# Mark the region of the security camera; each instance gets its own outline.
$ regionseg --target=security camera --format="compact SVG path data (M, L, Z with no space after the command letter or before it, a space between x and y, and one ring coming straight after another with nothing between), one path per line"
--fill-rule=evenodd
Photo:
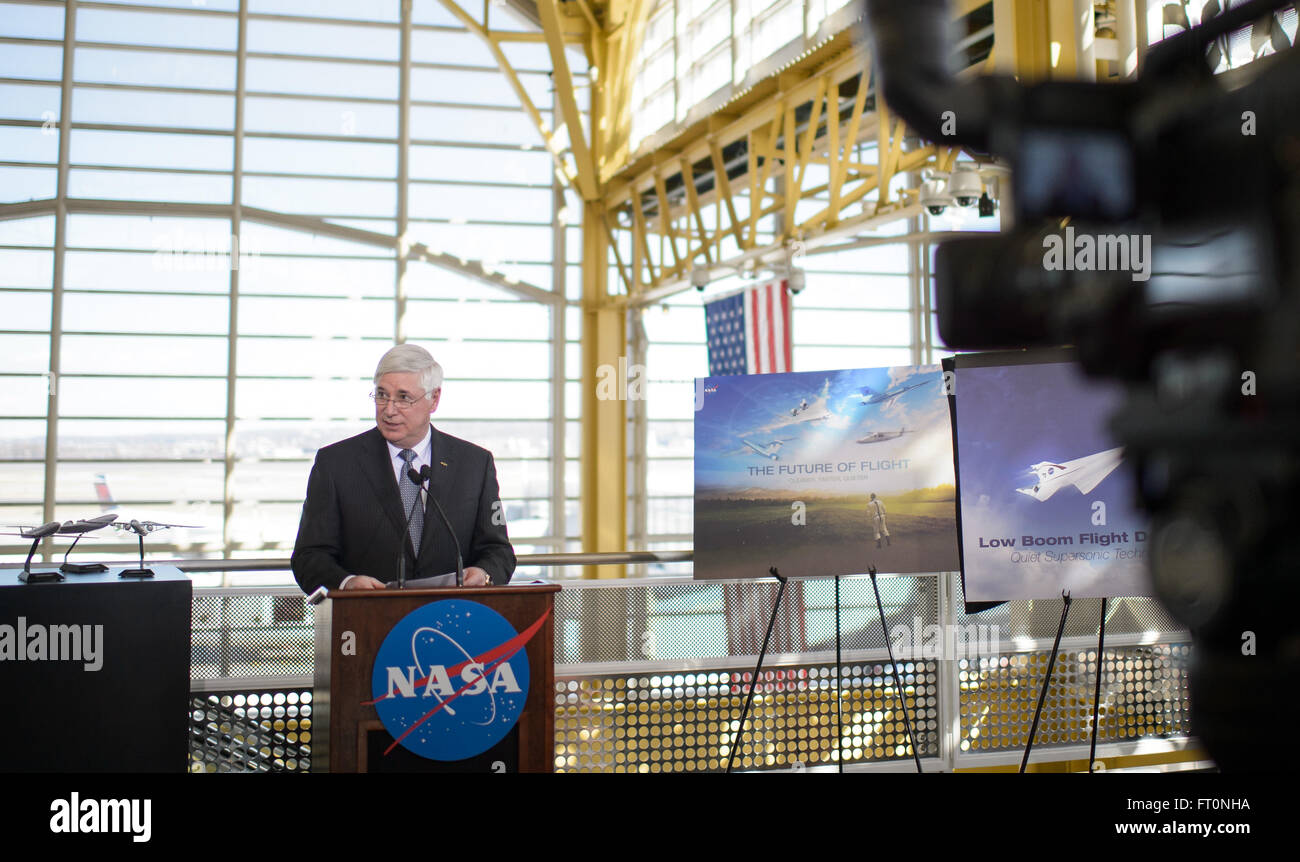
M973 167L963 166L958 166L949 180L948 191L959 206L968 208L976 206L983 191L983 183L977 171Z
M692 269L690 277L691 284L699 291L703 291L709 282L709 271L705 268L697 266Z
M919 201L928 211L931 215L936 216L942 215L946 208L954 203L953 198L949 195L946 182L942 179L929 179L921 183L919 195Z
M803 269L796 267L791 267L788 272L787 277L787 283L790 290L793 295L797 295L802 292L806 284L806 277Z

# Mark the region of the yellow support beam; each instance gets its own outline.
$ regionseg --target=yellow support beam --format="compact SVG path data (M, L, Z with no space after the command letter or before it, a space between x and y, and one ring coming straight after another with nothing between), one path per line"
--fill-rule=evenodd
M573 80L565 52L565 44L558 7L558 0L537 0L536 7L540 16L552 63L552 77L557 97L568 133L568 140L575 164L577 187L583 199L587 202L598 198L599 188L592 152L576 101Z
M556 165L556 176L572 188L576 179L565 163L552 131L531 99L499 43L506 40L497 38L486 27L467 12L454 0L440 0L443 6L486 45L520 102L522 108L533 122Z
M610 387L611 372L616 380L627 361L625 312L608 301L604 215L599 202L583 204L582 388L581 473L582 551L586 552L627 551L626 478L626 393L617 385ZM626 576L626 566L584 566L585 578L621 578Z

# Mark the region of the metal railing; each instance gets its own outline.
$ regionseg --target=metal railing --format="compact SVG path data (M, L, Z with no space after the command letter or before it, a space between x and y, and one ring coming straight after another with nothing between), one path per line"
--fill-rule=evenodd
M567 581L555 600L556 766L559 771L709 771L721 768L730 745L741 744L743 769L834 769L840 758L855 771L910 769L911 753L897 713L897 688L905 696L925 771L1018 763L1060 613L1060 600L1012 602L974 617L965 615L957 573L883 576L880 580L885 626L866 576L841 578L842 677L836 686L834 580L791 578L764 667L744 741L733 737L777 587L768 579L715 581L680 576ZM1188 748L1187 640L1152 599L1130 598L1110 601L1105 654L1095 655L1099 600L1076 599L1058 657L1034 751L1034 761L1077 759L1087 746L1093 685L1100 668L1103 682L1099 758ZM265 696L268 691L301 697L312 688L314 614L296 585L195 587L192 690L198 699ZM524 555L520 567L691 562L692 550ZM899 654L899 648L925 639L916 627L944 632L981 626L993 635L977 643L957 642L958 654ZM287 559L177 561L173 563L189 573L285 571ZM886 637L896 652L897 665L889 664ZM843 732L834 705L843 704Z

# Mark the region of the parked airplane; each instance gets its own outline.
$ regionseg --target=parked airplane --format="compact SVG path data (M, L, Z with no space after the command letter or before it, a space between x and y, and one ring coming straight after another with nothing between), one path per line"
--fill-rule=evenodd
M1038 476L1038 481L1030 488L1016 488L1018 492L1042 501L1047 500L1066 485L1074 485L1080 493L1088 494L1120 464L1123 454L1122 446L1077 459L1063 462L1039 462L1029 469Z

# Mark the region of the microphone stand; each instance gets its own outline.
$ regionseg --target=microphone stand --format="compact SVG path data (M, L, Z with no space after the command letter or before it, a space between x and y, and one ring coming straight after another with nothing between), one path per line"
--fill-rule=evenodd
M461 548L457 537L442 507L432 492L431 484L432 470L428 465L424 465L418 473L412 467L408 471L408 477L419 485L428 495L452 540L456 555L456 587L464 587L464 573Z
M399 560L397 586L399 590L404 589L406 577L405 541L409 534L409 526L420 499L418 494L409 510L404 524L399 551ZM407 476L414 483L420 486L423 491L422 484L419 479L419 474L412 468L408 470Z

